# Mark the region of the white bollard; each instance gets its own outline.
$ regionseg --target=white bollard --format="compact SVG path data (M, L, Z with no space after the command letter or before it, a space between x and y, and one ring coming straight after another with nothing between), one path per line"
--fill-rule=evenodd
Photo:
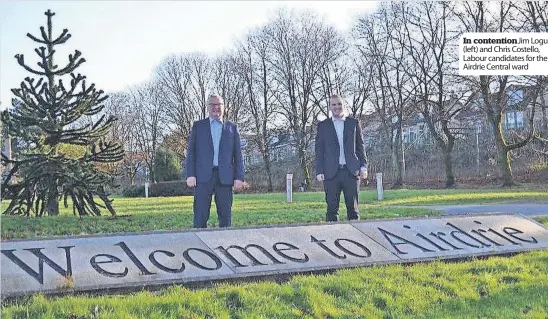
M378 199L379 201L383 199L383 192L382 177L382 173L376 173L377 187Z
M292 186L293 174L287 174L286 179L286 199L288 203L291 203L292 201Z
M149 184L147 181L145 184L145 197L148 198L149 188Z

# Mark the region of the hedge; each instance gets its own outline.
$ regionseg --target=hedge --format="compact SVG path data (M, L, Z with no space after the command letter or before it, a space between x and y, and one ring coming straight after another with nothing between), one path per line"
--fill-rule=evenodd
M175 181L153 183L149 184L149 197L158 197L181 196L192 196L194 192L193 188L189 188L184 180L179 180ZM145 197L145 189L144 185L134 185L136 186L131 186L123 190L122 196L127 197Z

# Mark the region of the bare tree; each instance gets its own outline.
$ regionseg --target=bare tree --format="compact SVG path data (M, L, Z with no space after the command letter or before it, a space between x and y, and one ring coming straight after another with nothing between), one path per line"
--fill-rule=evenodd
M372 86L372 70L373 64L363 58L359 52L350 56L349 66L350 70L350 82L345 96L350 99L349 105L351 116L358 118L364 114L366 110L367 103L370 99Z
M165 59L156 69L155 78L162 93L165 106L165 114L171 130L170 134L171 138L170 148L184 158L184 151L186 147L188 137L190 134L193 122L199 118L202 111L200 101L193 100L192 81L191 77L192 71L189 57L185 55L174 55Z
M513 5L520 15L524 24L524 29L529 32L548 33L548 1L526 1L524 2L514 2ZM540 131L544 136L548 136L548 111L547 113L548 105L546 99L546 89L548 78L547 76L539 76L538 81L541 85L539 89L539 97L538 101L534 101L537 105L532 106L534 107L539 106L541 111L541 124Z
M396 175L393 186L395 188L402 187L404 178L404 166L402 129L403 121L407 116L414 97L414 89L408 73L403 70L410 65L410 60L405 49L401 44L404 38L404 23L399 13L407 5L403 3L389 3L381 6L376 13L367 15L360 18L356 27L356 38L358 47L365 60L372 62L372 104L381 122L381 126L384 137L388 143L392 154L392 163Z
M451 30L452 17L451 2L420 2L413 6L399 7L401 17L404 21L405 35L402 44L412 61L412 65L404 70L416 86L415 100L417 109L423 116L427 127L437 146L441 151L445 169L446 187L453 187L455 183L455 177L453 171L452 151L458 134L462 131L461 127L452 126L453 119L469 102L474 95L456 90L459 84L455 72L454 64L459 57L452 54L458 48L457 37Z
M510 76L498 76L482 75L478 77L467 77L473 90L478 89L481 95L484 112L487 120L491 125L494 136L497 157L500 174L504 186L511 186L515 184L510 159L511 152L526 145L531 141L534 135L534 117L535 107L530 110L528 132L521 138L514 134L511 138L506 136L502 125L508 106L508 93L512 85L528 89L525 105L529 101L536 101L542 84L538 77ZM479 1L475 2L463 2L456 6L455 12L460 22L463 32L496 32L519 31L520 26L515 6L510 2L487 3Z
M248 98L248 109L251 116L250 118L251 126L254 132L253 144L257 146L260 151L266 173L269 192L273 191L272 172L272 163L270 155L270 133L275 126L273 122L275 116L276 106L274 99L274 95L277 90L272 82L271 69L268 59L272 44L272 39L266 34L264 29L256 29L249 34L245 39L238 44L237 49L237 56L235 60L238 72L244 81L246 94Z
M153 82L131 90L130 101L137 114L136 118L137 132L136 136L137 144L144 155L144 159L149 173L149 181L156 182L154 167L156 153L162 141L165 131L165 102L163 99L163 95L158 82Z
M117 141L123 145L125 151L124 156L121 162L117 163L115 168L117 175L127 175L130 185L134 185L136 174L138 169L144 167L144 158L140 152L137 143L137 113L130 105L130 99L129 94L123 93L114 93L110 95L110 99L106 101L104 112L108 115L116 116L119 120L113 125L109 133L109 138Z
M281 108L281 114L285 119L295 139L295 145L301 168L307 184L311 184L309 166L311 162L310 149L314 138L315 120L320 111L319 107L314 101L313 94L320 77L320 72L328 64L342 54L344 48L342 36L332 27L327 25L312 14L305 12L298 14L291 12L279 11L275 19L268 24L265 31L272 41L272 48L268 58L269 64L272 68L273 79L280 86L280 90L275 94L276 99Z
M211 82L211 61L209 57L201 53L194 53L185 57L188 62L190 73L190 87L192 108L200 110L200 118L206 118L208 113L207 103Z
M247 92L245 89L245 81L237 71L235 57L231 53L226 53L220 55L213 60L211 73L212 77L212 90L223 97L225 105L225 117L233 122L240 124L240 111L243 107L246 101Z
M371 74L371 69L370 64L365 61L358 50L344 42L342 49L344 50L344 54L326 64L322 69L320 73L320 80L317 89L313 91L314 103L322 106L321 111L325 116L329 116L329 100L330 96L336 93L346 98L349 115L358 119L364 112L366 103L369 97L371 84L370 80Z

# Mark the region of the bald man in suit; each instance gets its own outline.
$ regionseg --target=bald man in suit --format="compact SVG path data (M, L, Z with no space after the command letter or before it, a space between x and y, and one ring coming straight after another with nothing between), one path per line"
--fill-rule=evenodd
M212 195L215 194L215 200L220 227L231 227L231 211L233 199L233 190L243 189L244 171L240 137L236 124L223 119L224 111L224 101L219 95L213 95L208 98L209 118L194 122L189 141L187 152L186 166L187 186L195 188L193 208L195 228L206 228L210 213Z
M334 95L329 98L332 117L318 123L315 145L315 156L317 179L323 182L327 206L326 221L339 221L339 204L341 191L343 192L347 211L347 220L359 220L358 201L360 178L367 179L368 174L366 158L361 128L359 123L356 119L346 116L344 101L339 95Z

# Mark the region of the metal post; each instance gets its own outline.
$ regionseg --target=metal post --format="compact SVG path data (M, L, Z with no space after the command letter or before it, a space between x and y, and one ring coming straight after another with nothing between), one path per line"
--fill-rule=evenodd
M481 128L479 124L476 124L476 145L477 149L476 151L477 155L476 159L477 163L477 173L479 176L480 172L480 156L479 139L479 135Z
M292 186L293 174L287 174L286 179L286 199L288 203L291 203L292 201Z
M148 198L149 183L148 176L148 166L145 165L145 197Z
M383 192L382 177L382 173L376 173L377 186L377 190L378 200L383 200Z

